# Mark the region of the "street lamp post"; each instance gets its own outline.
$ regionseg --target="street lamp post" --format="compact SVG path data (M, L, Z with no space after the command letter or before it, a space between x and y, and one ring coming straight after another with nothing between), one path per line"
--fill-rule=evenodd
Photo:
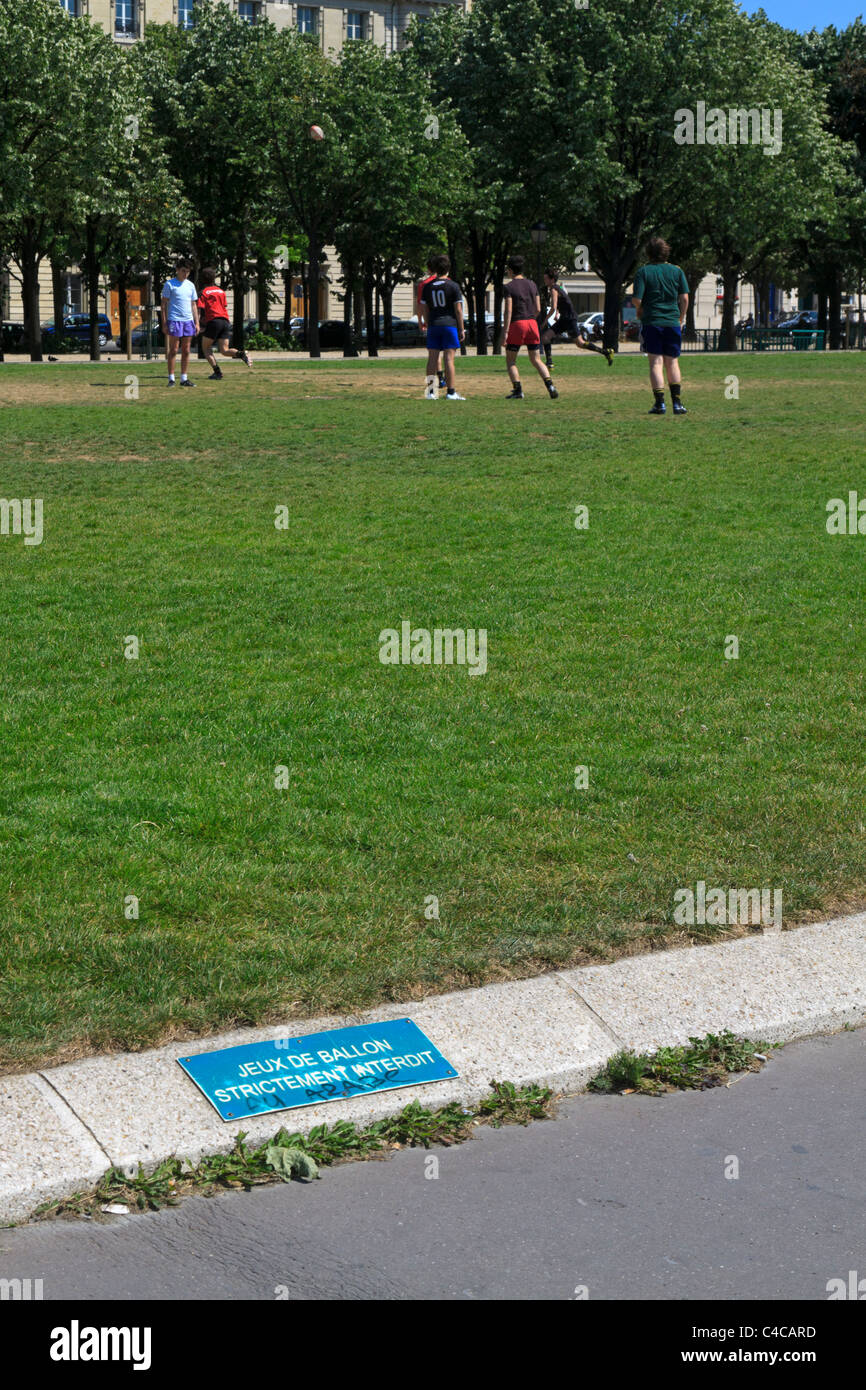
M534 224L531 229L531 238L536 247L537 258L536 271L536 284L540 287L541 279L541 268L542 248L548 237L548 229L542 220Z

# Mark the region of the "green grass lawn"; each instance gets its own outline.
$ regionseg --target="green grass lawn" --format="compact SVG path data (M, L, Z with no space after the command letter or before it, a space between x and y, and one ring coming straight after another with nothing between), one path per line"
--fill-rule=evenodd
M525 369L526 401L508 403L501 358L459 364L466 403L424 402L421 361L230 366L220 386L196 363L199 389L166 391L161 364L0 367L0 497L45 499L43 544L0 535L2 689L0 763L0 1061L11 1067L116 1047L133 1048L230 1025L337 1011L723 933L673 923L674 892L691 884L781 888L786 923L865 899L863 537L827 535L826 502L865 485L866 357L806 354L685 358L687 419L649 418L645 361L562 358L557 403ZM407 619L415 626L487 629L489 669L380 663L378 633ZM139 399L124 399L125 372L139 376ZM740 399L725 399L725 377L737 372ZM589 529L574 528L575 505L589 506ZM589 788L574 789L575 765L589 766ZM739 637L739 660L724 659L727 636ZM140 639L139 660L123 656L128 635ZM428 894L439 898L439 921L424 916ZM124 915L129 894L139 897L138 920ZM275 529L276 507L288 507L288 529ZM276 766L288 767L288 788L274 787Z

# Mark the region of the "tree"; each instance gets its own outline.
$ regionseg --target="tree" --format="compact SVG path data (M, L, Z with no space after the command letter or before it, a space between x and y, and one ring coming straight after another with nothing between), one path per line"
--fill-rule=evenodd
M39 271L42 260L49 255L63 233L76 189L74 172L80 163L79 148L88 138L92 105L99 99L94 73L103 71L106 48L112 50L111 40L88 20L69 17L54 0L5 0L0 7L0 245L7 252L21 282L24 313L25 344L33 362L42 359L39 313Z
M497 351L501 318L501 282L507 257L536 221L560 225L563 200L569 197L568 185L580 160L592 164L587 101L586 71L581 51L572 43L567 62L558 55L567 10L563 3L543 4L538 0L479 0L468 14L448 8L413 32L414 41L407 60L429 75L436 102L453 110L469 147L463 208L450 227L449 241L455 249L465 243L470 323L476 326L477 352L487 353L485 325L486 291L491 279L495 285L494 313Z
M171 26L148 26L142 63L150 74L156 131L165 143L171 171L195 211L191 248L197 265L227 265L226 283L234 290L233 338L237 346L243 345L246 294L254 280L267 298L267 277L262 275L262 259L273 251L278 218L266 147L259 140L244 138L242 111L258 102L261 82L277 33L270 23L245 24L227 5L197 0L195 26L179 31Z
M740 279L767 280L768 270L802 235L810 222L817 226L832 217L833 187L842 172L841 144L822 127L823 104L819 88L792 62L787 38L761 15L751 18L733 11L722 24L723 49L708 81L704 115L704 143L696 126L693 139L679 142L680 177L692 201L693 215L712 251L724 288L721 343L733 347L736 289ZM679 133L687 136L690 128L683 111Z

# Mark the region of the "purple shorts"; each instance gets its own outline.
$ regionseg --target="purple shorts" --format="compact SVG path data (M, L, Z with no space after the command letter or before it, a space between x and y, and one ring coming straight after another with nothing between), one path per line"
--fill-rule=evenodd
M193 321L189 320L184 321L172 320L168 320L168 331L171 336L178 338L193 338L196 334L196 329Z

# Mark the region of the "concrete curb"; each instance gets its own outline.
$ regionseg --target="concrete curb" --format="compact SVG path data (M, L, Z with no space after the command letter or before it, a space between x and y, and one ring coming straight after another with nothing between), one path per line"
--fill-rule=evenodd
M139 1053L95 1057L38 1073L0 1078L0 1224L23 1220L40 1204L91 1187L109 1166L151 1169L173 1153L191 1160L232 1149L238 1125L225 1124L177 1064L177 1056L409 1014L461 1073L457 1080L253 1118L242 1123L252 1142L261 1142L282 1125L304 1134L317 1124L346 1118L362 1126L395 1113L415 1098L435 1107L456 1100L469 1105L485 1094L492 1079L551 1085L555 1090L579 1090L623 1046L643 1051L726 1029L777 1043L866 1022L866 912L785 932L770 932L716 945L685 948L429 998L415 1005L386 1005L353 1017L330 1017L234 1032Z

